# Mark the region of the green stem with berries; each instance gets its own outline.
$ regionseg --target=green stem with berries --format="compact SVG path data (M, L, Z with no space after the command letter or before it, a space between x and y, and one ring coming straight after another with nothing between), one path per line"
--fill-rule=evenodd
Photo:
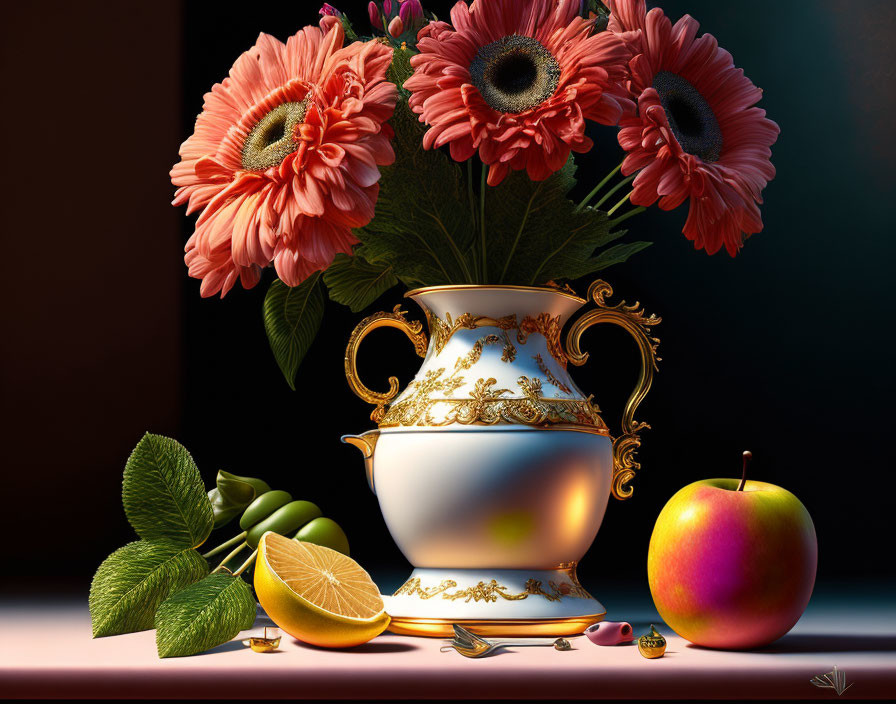
M246 542L242 542L222 560L219 564L215 569L219 569L241 552L246 546Z
M245 562L234 572L234 576L238 576L254 563L257 557L258 549L256 548Z
M219 545L215 548L208 552L201 556L207 559L223 551L241 541L246 537L248 531L243 531L243 532L235 536L231 539Z

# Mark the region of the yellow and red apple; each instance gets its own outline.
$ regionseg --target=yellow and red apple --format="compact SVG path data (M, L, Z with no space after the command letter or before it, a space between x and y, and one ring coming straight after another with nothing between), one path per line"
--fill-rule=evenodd
M816 532L808 511L793 493L772 484L745 479L749 453L745 453L744 479L710 479L692 483L676 493L661 511L651 537L648 556L648 576L651 593L660 616L677 634L697 645L725 649L750 649L770 643L788 632L806 609L814 585L817 562Z

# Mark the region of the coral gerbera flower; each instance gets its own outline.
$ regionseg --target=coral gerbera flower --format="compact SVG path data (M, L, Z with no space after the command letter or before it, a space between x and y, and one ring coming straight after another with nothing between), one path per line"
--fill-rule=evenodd
M733 257L750 234L760 232L763 226L758 206L762 191L775 174L769 151L780 130L776 124L765 117L765 111L754 106L762 93L733 63L732 57L708 33L696 38L699 25L691 16L683 16L674 26L658 7L646 12L644 0L607 0L612 12L608 27L633 45L630 89L638 102L638 113L620 120L619 144L628 152L621 170L625 176L640 170L633 183L632 204L648 206L658 200L660 209L671 210L690 198L690 210L683 232L696 246L714 255L723 245Z
M488 184L497 186L510 170L526 169L531 180L543 180L563 166L571 151L587 152L593 144L584 133L586 119L614 126L624 111L634 108L620 82L625 80L630 53L622 40L611 32L592 34L593 21L581 18L579 0L476 0L469 6L461 0L450 11L453 28L445 22L431 22L419 31L417 47L420 53L410 59L415 73L403 84L411 93L409 105L430 128L422 139L426 149L448 144L454 160L466 161L478 150L481 160L489 165Z
M188 203L188 213L202 211L185 249L190 276L202 279L201 296L225 295L239 277L247 289L259 281L261 269L273 262L279 277L292 287L315 271L325 269L339 251L349 253L357 241L350 228L366 225L373 217L381 166L394 161L390 128L384 124L394 110L398 89L384 77L392 55L391 49L378 42L355 43L343 48L343 29L337 17L326 16L318 27L305 27L285 43L262 33L255 45L237 59L226 79L207 94L193 134L180 148L181 161L170 172L177 189L174 205Z

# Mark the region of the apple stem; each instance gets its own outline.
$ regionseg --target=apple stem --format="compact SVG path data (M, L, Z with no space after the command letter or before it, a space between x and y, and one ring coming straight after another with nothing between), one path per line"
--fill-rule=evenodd
M749 462L752 458L752 453L749 451L745 451L743 454L743 464L742 477L739 486L737 487L737 491L743 491L745 484L746 480L747 466Z

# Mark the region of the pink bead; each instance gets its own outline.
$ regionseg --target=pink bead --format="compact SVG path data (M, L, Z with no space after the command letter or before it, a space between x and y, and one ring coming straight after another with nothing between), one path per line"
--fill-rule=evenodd
M633 641L633 631L631 625L627 622L621 622L603 621L587 628L584 633L591 642L598 645L606 646L610 646Z

